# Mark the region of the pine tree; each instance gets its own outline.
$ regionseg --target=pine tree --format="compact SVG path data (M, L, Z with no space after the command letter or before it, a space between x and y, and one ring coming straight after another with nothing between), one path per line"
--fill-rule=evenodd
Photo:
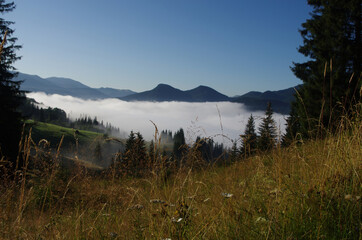
M286 133L283 135L282 140L282 146L285 147L289 146L291 144L295 141L297 137L298 131L300 129L299 120L297 115L295 111L296 111L296 108L292 106L290 114L287 119L286 122ZM296 104L295 102L292 104Z
M273 118L273 112L270 101L267 105L267 110L266 108L265 116L262 120L262 122L259 128L259 136L260 134L258 141L258 149L262 151L270 150L270 149L274 148L276 141L277 132L276 128L276 124Z
M15 61L21 59L14 53L22 47L16 44L17 38L13 37L14 30L9 27L14 23L3 19L4 18L0 18L0 43L2 43L1 47L0 62L0 133L0 158L1 154L6 155L14 164L16 157L18 153L18 149L21 132L22 121L21 120L21 116L17 109L24 99L24 93L19 89L21 82L12 80L16 75L13 65ZM6 3L5 0L0 0L0 14L2 15L15 9L15 3ZM16 168L15 164L12 166Z
M135 135L133 131L131 131L126 142L125 146L125 150L122 156L121 162L120 166L122 171L128 174L131 173L134 167L133 165L134 163L135 153L135 149L136 139Z
M298 48L299 52L311 60L303 63L293 63L292 70L297 77L303 81L303 85L296 97L296 104L293 106L295 115L298 120L299 127L298 131L305 136L314 136L319 130L328 128L333 131L339 119L343 114L348 114L352 106L360 101L361 78L361 54L362 50L361 41L361 0L309 0L307 3L313 7L310 19L303 23L300 32L303 39L303 45Z
M244 135L242 135L242 151L243 155L247 156L250 155L256 151L257 147L257 136L255 128L255 123L253 115L251 114L248 120L244 133Z
M133 131L131 131L126 142L125 148L125 152L129 151L133 149L136 141L135 135Z
M234 162L237 161L240 155L240 152L237 146L237 142L235 141L233 141L233 143L232 147L230 151L230 155L229 156L230 162Z
M174 141L173 152L176 158L180 159L181 158L183 153L184 153L185 142L185 138L183 129L182 128L174 134Z
M145 143L142 135L138 132L135 135L133 131L132 130L126 142L125 151L123 155L122 162L121 167L122 165L122 170L126 172L128 174L136 176L140 176L143 173L147 166L147 156Z
M136 155L134 160L135 162L136 169L141 172L145 172L144 171L148 166L146 147L145 142L142 135L138 132L137 132L136 136L136 141L135 145Z

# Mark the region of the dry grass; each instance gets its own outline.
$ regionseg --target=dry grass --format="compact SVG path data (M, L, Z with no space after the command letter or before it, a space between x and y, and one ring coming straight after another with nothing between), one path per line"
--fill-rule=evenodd
M0 239L197 239L359 239L361 235L361 155L362 130L359 118L348 122L348 131L344 129L337 135L321 140L296 144L284 149L276 149L270 153L257 155L225 167L209 167L203 170L179 169L168 179L155 174L142 178L116 178L112 173L94 174L79 166L72 171L59 168L55 158L49 163L49 157L38 154L36 159L31 159L29 150L35 151L28 136L22 145L24 158L30 163L34 161L43 162L39 171L27 170L17 173L15 179L4 179L0 189Z

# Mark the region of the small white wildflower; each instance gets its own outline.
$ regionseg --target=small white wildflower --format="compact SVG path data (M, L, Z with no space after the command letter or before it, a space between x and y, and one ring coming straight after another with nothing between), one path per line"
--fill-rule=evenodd
M228 193L221 193L221 195L225 198L231 198L233 195L234 194Z
M171 220L172 222L179 223L184 219L182 218L177 218L177 219L174 217L172 217Z
M258 217L255 222L257 223L258 222L266 222L267 220L266 219L262 217Z

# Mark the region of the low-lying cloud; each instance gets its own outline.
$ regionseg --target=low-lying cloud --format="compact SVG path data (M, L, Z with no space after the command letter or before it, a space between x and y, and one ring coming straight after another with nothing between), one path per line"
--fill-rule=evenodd
M185 132L187 141L191 142L195 140L197 136L208 137L213 137L216 141L221 142L229 146L231 145L231 140L238 140L243 132L248 119L251 113L255 117L257 129L265 112L252 112L247 110L243 104L227 102L192 103L182 102L127 102L117 99L85 100L69 96L63 96L55 94L49 95L37 92L27 94L28 97L33 98L38 102L50 107L57 107L63 109L68 115L72 119L78 118L82 115L87 115L112 124L113 126L118 127L127 135L132 130L141 133L147 141L154 137L155 129L152 122L156 124L159 130L171 130L174 132L182 127ZM285 116L280 114L274 114L274 118L281 133L285 131Z

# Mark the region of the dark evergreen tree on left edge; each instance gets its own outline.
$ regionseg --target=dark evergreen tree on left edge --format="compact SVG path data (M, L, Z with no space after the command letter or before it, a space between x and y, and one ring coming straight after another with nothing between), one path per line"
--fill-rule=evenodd
M17 110L24 98L24 93L20 89L21 82L12 80L16 74L13 65L15 61L20 59L20 57L16 55L16 51L22 47L16 44L17 38L13 36L14 30L9 27L15 22L13 22L4 20L1 16L15 9L15 5L14 2L7 3L5 0L0 0L0 42L2 46L0 58L0 151L0 155L4 155L13 163L13 167L15 167L16 158L18 153L18 149L21 132L22 121L21 120L21 115Z

